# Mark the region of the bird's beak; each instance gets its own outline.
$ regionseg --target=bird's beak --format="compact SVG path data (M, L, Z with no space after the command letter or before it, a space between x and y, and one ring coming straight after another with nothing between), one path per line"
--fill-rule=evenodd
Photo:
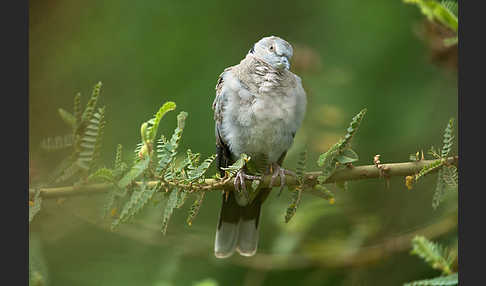
M290 69L290 64L289 60L286 56L282 56L281 59L281 63L287 70Z

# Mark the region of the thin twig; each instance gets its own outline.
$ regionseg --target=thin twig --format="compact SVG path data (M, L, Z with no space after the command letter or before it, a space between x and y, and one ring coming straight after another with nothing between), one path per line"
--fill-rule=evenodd
M40 196L45 199L93 194L97 194L107 192L114 185L110 183L98 183L94 184L90 184L48 188L40 188ZM381 178L381 171L374 165L367 165L363 166L352 166L339 169L330 177L326 180L325 184L354 180L359 180L377 178ZM387 177L398 176L403 177L416 174L425 166L437 160L421 160L415 162L393 163L386 164L387 172ZM205 179L203 183L195 183L190 186L190 192L194 192L220 190L234 190L233 182L228 178L222 179ZM318 171L314 172L309 172L304 174L305 192L316 195L320 195L312 187L317 184L317 177L322 173ZM296 177L290 176L286 176L286 186L295 186L300 185ZM453 164L457 166L458 162L458 156L446 158L446 164ZM263 187L268 186L272 176L268 175L262 179L261 186ZM149 187L155 186L159 181L151 181L147 183ZM35 192L34 187L29 190L29 196L33 196ZM275 182L274 187L280 186L280 182ZM176 186L176 184L170 183L170 185Z

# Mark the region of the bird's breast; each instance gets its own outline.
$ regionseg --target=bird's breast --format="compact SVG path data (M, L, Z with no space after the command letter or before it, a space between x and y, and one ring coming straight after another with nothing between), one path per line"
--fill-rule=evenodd
M240 153L245 153L251 156L256 157L265 156L269 163L276 162L282 154L292 145L293 137L293 133L296 129L296 98L290 95L271 93L256 95L252 95L246 90L240 90L239 95L229 100L228 105L233 107L225 110L230 113L223 117L223 129L231 150L235 157L239 157Z

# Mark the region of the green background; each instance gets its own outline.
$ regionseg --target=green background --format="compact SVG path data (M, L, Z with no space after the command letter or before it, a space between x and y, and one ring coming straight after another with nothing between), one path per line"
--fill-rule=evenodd
M139 125L150 118L165 101L176 101L177 111L165 116L159 130L167 136L176 127L176 116L179 111L189 112L180 150L190 148L206 157L215 152L213 113L211 109L217 77L226 67L237 64L256 41L265 36L278 35L294 45L293 71L301 77L308 96L308 108L305 120L283 165L294 169L300 151L308 149L307 170L317 170L316 159L343 135L352 117L366 107L368 112L353 142L353 148L361 157L355 165L371 164L375 154L380 154L382 163L408 161L409 154L442 146L442 133L450 117L457 118L457 75L455 70L444 68L431 60L429 46L419 37L424 17L416 7L397 1L235 1L51 1L30 1L29 68L29 134L31 173L34 180L46 174L65 153L48 153L39 148L42 138L66 134L70 129L59 119L57 108L72 110L73 96L81 91L85 103L97 81L103 81L101 104L106 106L107 123L103 148L103 161L111 167L117 143L123 144L127 163L133 158L133 150L139 141ZM457 195L453 194L435 211L431 206L436 176L425 177L410 191L404 186L404 178L392 178L388 189L383 179L351 182L346 192L330 186L336 197L336 204L306 194L291 223L284 224L284 214L290 199L287 191L279 197L275 191L264 205L258 254L250 259L236 256L218 261L213 254L213 242L221 199L219 193L209 193L192 227L185 224L189 202L175 212L165 237L159 232L161 206L149 207L131 223L114 232L108 231L102 217L103 196L91 196L58 201L46 200L41 211L30 226L31 242L41 254L34 257L44 266L50 285L194 285L208 278L207 285L395 285L409 281L434 277L440 274L418 258L409 254L410 245L403 242L401 248L387 242L425 229L431 233L420 233L448 245L457 238Z

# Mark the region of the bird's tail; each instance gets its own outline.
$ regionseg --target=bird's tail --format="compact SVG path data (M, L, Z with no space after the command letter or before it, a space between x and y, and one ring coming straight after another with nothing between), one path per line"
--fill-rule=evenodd
M233 192L229 192L227 198L223 193L223 200L218 224L216 233L215 246L215 256L218 258L225 258L231 256L236 250L240 255L247 256L253 256L257 250L259 235L259 220L262 204L271 189L261 189L258 195L249 205L242 207L236 201Z

